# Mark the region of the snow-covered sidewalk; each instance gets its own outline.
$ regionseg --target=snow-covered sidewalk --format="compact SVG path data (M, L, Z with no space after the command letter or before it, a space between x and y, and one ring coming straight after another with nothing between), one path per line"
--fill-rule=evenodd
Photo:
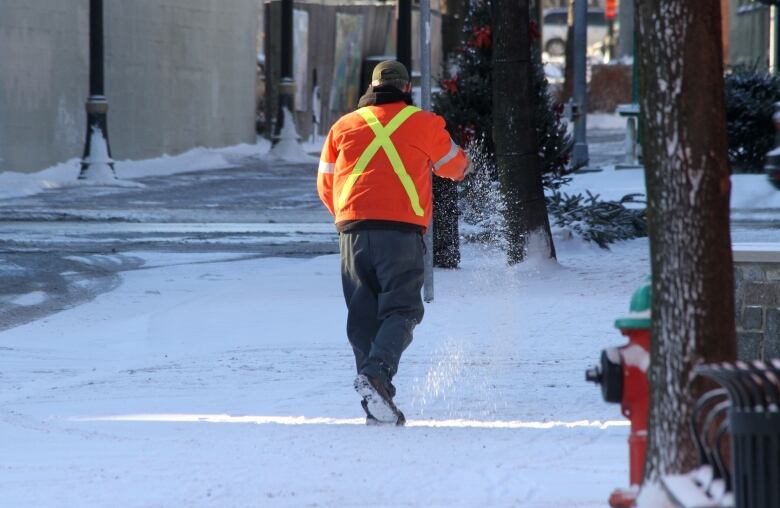
M599 389L584 382L584 369L596 361L602 347L623 342L612 321L627 309L630 295L648 270L646 239L618 244L610 253L575 241L558 242L560 264L534 260L509 269L499 253L467 245L462 270L436 272L436 297L405 356L397 379L398 401L410 421L407 428L365 427L356 395L352 392L353 360L345 335L337 256L302 259L229 260L229 255L132 253L146 262L146 268L126 273L121 287L85 305L0 334L0 490L6 506L366 506L456 506L603 507L611 490L627 482L627 429L617 407L602 402Z

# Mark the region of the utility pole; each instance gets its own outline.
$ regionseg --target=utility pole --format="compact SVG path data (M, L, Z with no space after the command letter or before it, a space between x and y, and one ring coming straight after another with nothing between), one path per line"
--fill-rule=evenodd
M572 165L575 167L587 165L589 160L587 137L587 89L586 76L587 54L587 18L588 6L586 0L574 0L575 4L574 41L574 102L576 106L573 116L575 120L574 131L575 142L572 154Z
M430 24L430 5L429 0L420 0L420 47L421 95L421 106L423 110L430 111L431 107L431 87ZM431 303L434 298L433 259L433 221L432 219L424 238L426 249L424 260L424 300ZM430 175L431 181L433 177L432 171Z
M411 0L398 0L397 5L397 29L396 52L396 59L407 68L411 78L412 72L411 16L412 8L412 4Z
M86 105L87 120L85 145L78 179L101 180L116 180L108 139L107 119L108 103L105 95L104 78L104 45L103 0L90 0L90 68L90 86L89 95Z
M636 59L636 55L634 55L634 9L634 0L620 0L617 14L619 27L618 36L617 58L631 57Z
M608 31L607 40L607 61L611 61L615 59L616 55L615 32L615 19L617 16L617 0L606 0L605 16L607 21L607 33Z
M766 10L768 14L769 22L769 43L767 53L767 69L770 74L777 74L777 66L776 55L774 49L774 42L776 38L775 31L776 27L775 22L775 14L774 7L768 6Z
M768 6L769 18L769 38L768 61L768 68L770 73L776 74L780 72L780 0L758 0L759 2Z
M274 131L274 142L278 142L284 126L285 118L284 110L288 110L291 114L294 110L295 82L293 78L293 0L281 0L281 37L280 80L278 86L278 109L276 125Z

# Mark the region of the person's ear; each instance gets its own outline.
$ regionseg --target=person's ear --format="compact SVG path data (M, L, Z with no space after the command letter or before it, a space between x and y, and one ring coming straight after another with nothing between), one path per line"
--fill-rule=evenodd
M409 82L405 85L404 92L407 93L411 93L412 87L412 86L411 82Z

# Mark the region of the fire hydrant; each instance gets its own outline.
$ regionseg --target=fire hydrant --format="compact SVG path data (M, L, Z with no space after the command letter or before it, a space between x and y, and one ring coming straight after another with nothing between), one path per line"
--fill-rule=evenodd
M649 386L647 376L650 360L651 282L648 277L642 286L635 291L631 300L629 314L616 320L615 325L629 340L624 346L608 348L602 351L600 366L586 370L586 380L600 384L604 401L621 404L621 413L632 422L629 440L630 489L616 489L610 496L609 503L612 508L628 508L634 505L643 476L648 423L649 395Z

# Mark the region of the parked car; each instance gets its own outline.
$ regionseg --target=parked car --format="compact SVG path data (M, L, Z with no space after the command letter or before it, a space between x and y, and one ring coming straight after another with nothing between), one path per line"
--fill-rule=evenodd
M542 32L543 38L543 48L550 56L557 57L564 55L566 46L568 9L564 8L552 8L544 11ZM588 47L597 46L603 43L607 35L607 23L604 9L598 8L590 8L588 11L587 22L588 20L587 41Z

